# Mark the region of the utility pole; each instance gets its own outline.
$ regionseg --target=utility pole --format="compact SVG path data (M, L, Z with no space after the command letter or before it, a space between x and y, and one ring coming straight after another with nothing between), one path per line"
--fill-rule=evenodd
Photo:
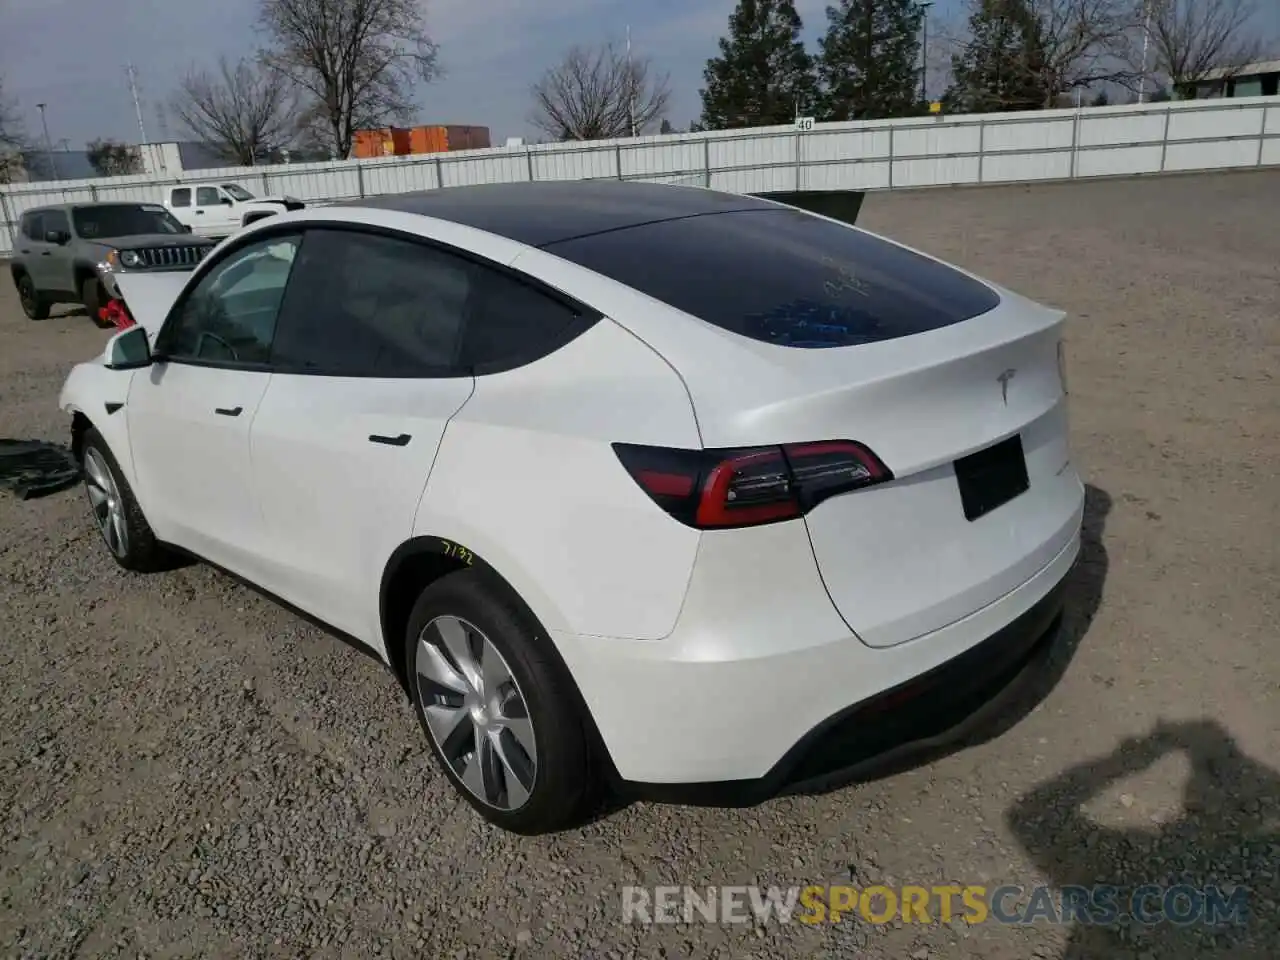
M38 103L37 107L40 113L46 148L46 152L53 175L53 180L61 180L57 165L47 123L46 112L46 103Z
M129 80L130 90L134 104L137 121L139 127L142 145L148 143L137 84L137 74L135 66L131 63L126 65L126 70Z
M631 136L636 138L637 134L635 111L635 77L632 63L631 32L628 24L626 30L627 89Z
M1144 18L1142 52L1142 65L1138 101L1140 105L1144 102L1147 83L1147 71L1151 13L1151 0L1144 0Z
M927 18L929 9L933 4L932 0L920 4L922 15L922 43L921 66L921 96L922 102L928 103L927 88L928 48Z

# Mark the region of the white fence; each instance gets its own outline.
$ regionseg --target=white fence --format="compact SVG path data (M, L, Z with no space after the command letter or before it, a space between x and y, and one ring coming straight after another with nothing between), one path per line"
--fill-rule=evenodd
M1280 165L1280 98L1257 97L1096 108L822 124L803 132L792 126L456 152L443 154L185 172L179 176L142 176L7 185L0 194L0 257L10 252L21 212L47 203L119 200L159 201L166 183L235 181L264 194L286 194L310 201L330 201L486 182L612 178L695 184L738 193L801 190L870 190L1097 177Z

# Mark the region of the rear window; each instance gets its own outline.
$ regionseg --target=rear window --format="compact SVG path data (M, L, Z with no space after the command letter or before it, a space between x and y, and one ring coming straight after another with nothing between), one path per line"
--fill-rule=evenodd
M922 333L966 320L996 307L1000 298L991 288L955 270L863 232L798 211L781 209L730 212L654 223L548 244L549 252L611 278L721 328L758 341L798 348L822 348L864 344Z

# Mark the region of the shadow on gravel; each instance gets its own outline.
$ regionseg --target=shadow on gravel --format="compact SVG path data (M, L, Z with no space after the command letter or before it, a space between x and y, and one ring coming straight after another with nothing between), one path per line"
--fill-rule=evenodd
M1208 720L1158 725L1148 736L1124 741L1112 755L1078 765L1021 798L1007 813L1009 825L1041 871L1058 887L1107 885L1117 889L1111 900L1120 913L1116 920L1096 914L1073 928L1063 960L1127 958L1170 960L1275 956L1280 940L1280 880L1280 774L1243 754L1227 731L1215 721ZM1183 751L1192 766L1179 819L1142 828L1125 829L1100 826L1083 813L1082 805L1120 779L1140 772L1171 752ZM1244 887L1243 911L1233 917L1229 908L1211 926L1208 888L1215 886L1229 902L1234 887ZM1186 896L1166 897L1169 887L1187 884ZM1140 922L1160 919L1161 911L1188 922ZM1134 894L1147 883L1164 889Z

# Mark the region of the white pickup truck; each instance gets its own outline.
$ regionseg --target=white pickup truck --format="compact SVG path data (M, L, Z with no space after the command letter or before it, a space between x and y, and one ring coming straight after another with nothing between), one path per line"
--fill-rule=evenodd
M306 205L294 197L256 197L237 182L212 184L181 184L167 187L163 202L178 220L191 228L192 233L211 238L222 238L257 220L283 212L301 209Z

